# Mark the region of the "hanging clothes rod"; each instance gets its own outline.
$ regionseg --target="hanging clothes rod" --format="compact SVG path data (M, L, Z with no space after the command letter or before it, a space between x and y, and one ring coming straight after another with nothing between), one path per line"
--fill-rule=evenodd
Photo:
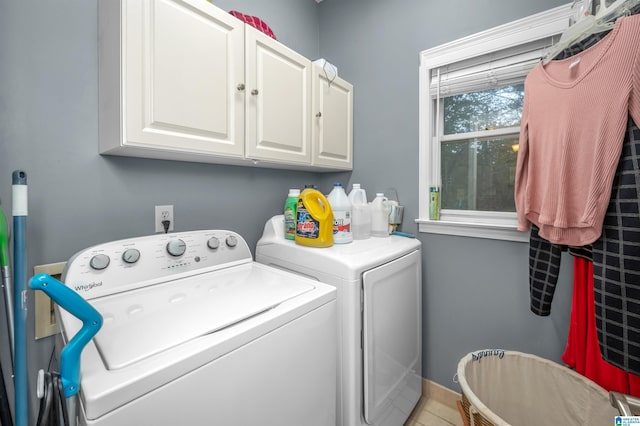
M599 0L599 5L595 14L585 10L583 15L563 33L558 43L552 46L543 59L543 64L546 64L561 53L565 49L583 40L592 35L611 30L619 17L625 16L631 14L640 3L640 0L617 0L608 6L605 0Z

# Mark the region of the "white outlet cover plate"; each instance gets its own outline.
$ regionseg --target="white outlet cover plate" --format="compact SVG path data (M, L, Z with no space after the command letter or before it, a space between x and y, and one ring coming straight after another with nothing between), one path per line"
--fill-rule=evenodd
M167 219L170 220L169 231L170 232L174 230L174 222L175 222L174 218L173 205L156 205L155 208L155 232L157 233L159 232L163 233L165 232L164 228L162 224L163 217L163 213L167 212Z

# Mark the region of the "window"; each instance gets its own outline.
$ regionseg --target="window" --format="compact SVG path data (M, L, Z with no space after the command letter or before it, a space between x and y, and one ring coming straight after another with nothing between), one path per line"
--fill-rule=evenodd
M524 84L518 83L502 87L452 96L443 99L443 133L440 137L441 208L445 210L456 210L510 212L515 212L514 191L514 181L520 121L524 97Z
M570 4L563 6L421 52L420 61L420 209L419 230L426 232L521 241L528 241L528 235L516 230L517 223L514 199L514 184L520 120L524 97L524 80L529 71L537 64L546 50L556 42L568 24L572 11ZM430 186L440 186L440 220L429 220L429 190Z

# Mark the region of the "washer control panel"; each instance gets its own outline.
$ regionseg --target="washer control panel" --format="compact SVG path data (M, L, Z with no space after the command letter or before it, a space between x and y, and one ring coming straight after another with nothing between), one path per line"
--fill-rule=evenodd
M63 279L66 284L86 299L90 299L155 284L253 261L251 253L245 240L235 232L223 230L200 230L196 231L168 234L162 234L126 239L97 245L76 253L68 262Z

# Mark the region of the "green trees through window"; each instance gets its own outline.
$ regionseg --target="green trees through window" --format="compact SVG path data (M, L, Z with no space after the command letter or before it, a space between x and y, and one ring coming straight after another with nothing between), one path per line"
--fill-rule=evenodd
M524 86L522 83L503 87L451 96L443 99L443 134L441 145L441 166L442 182L441 205L443 209L471 210L505 212L514 212L515 208L513 193L518 142L518 133L524 97Z

